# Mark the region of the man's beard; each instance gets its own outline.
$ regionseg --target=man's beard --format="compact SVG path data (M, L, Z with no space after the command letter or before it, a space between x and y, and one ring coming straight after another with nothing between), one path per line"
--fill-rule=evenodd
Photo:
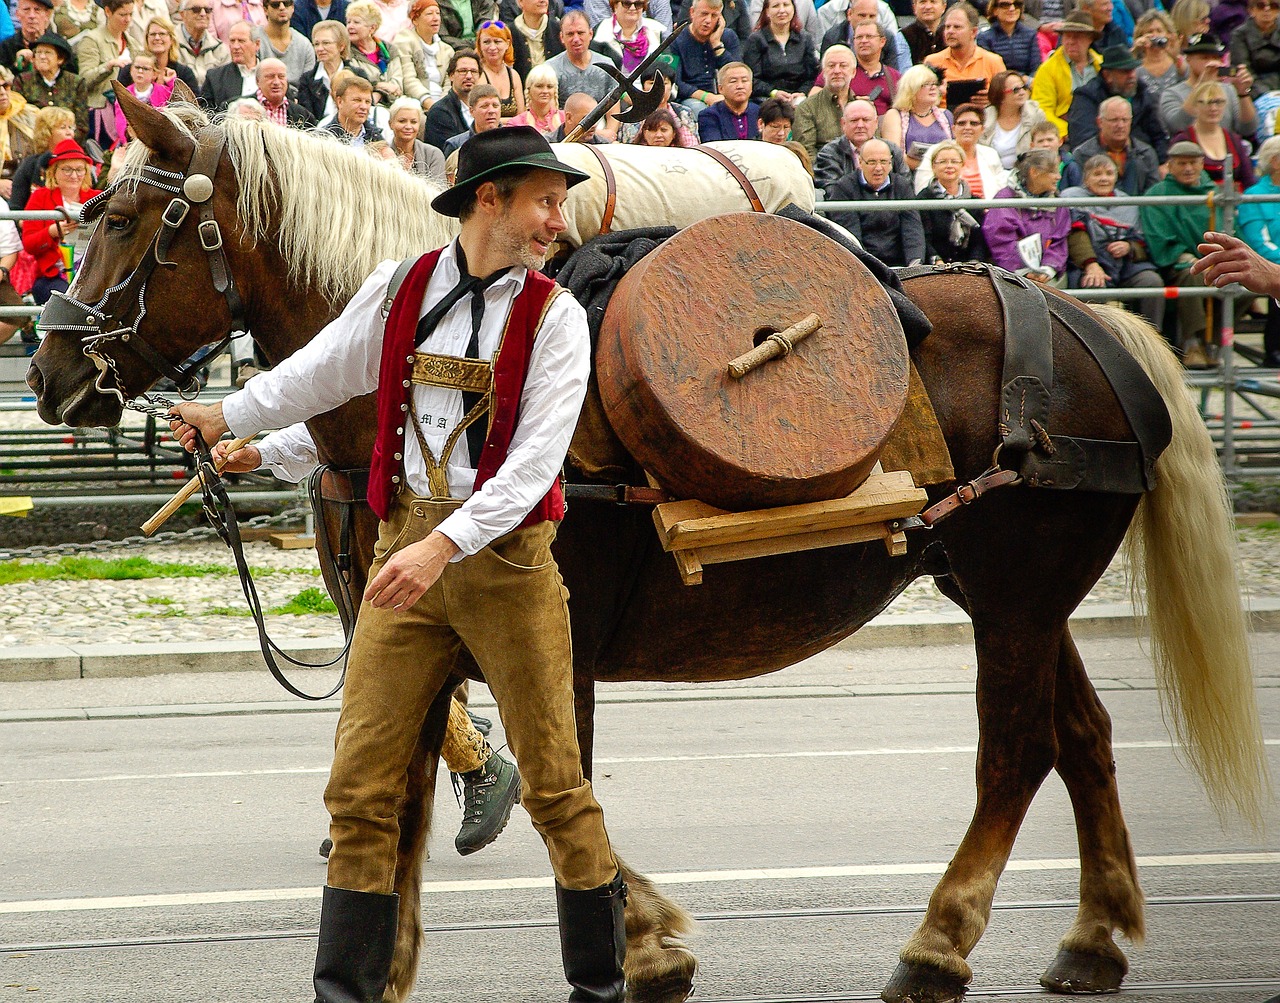
M517 225L506 217L502 217L495 223L491 238L495 246L508 253L527 269L538 271L545 265L546 255L539 255L532 249L530 235L526 232L522 232Z

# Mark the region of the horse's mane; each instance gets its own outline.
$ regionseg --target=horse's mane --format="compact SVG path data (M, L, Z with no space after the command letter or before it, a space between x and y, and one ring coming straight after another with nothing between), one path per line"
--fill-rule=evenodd
M238 179L238 218L248 240L275 242L288 265L293 284L319 293L337 307L345 304L380 261L407 257L445 244L456 234L457 222L432 211L428 205L440 189L329 137L229 115L212 123L226 137L227 149ZM190 104L175 104L159 110L190 138L211 122L204 112ZM135 184L150 152L137 141L128 148L120 181Z

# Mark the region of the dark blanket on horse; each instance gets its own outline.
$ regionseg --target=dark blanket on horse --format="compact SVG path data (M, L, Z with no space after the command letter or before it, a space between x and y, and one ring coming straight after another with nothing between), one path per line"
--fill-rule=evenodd
M608 233L586 243L564 262L555 277L585 307L594 351L608 304L616 286L628 270L677 231L672 227L651 227ZM917 485L944 483L955 479L951 460L927 394L912 364L909 375L908 398L904 413L882 449L881 464L885 470L910 470ZM589 479L621 483L643 483L643 474L614 433L605 413L593 373L568 456L570 465ZM909 347L915 347L932 329L927 317L906 296L895 272L862 250L827 221L789 205L777 214L809 226L841 244L859 259L887 291L902 323Z

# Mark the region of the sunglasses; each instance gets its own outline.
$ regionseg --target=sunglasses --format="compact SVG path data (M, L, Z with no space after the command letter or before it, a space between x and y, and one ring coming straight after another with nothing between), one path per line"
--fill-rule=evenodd
M1010 87L1007 89L1009 93L1023 93L1027 91L1027 87L1024 85L1017 85Z
M212 6L189 6L183 11L199 15L201 14L208 15L212 13Z
M292 7L294 6L293 0L269 0L264 6L271 9L282 9Z
M11 90L12 85L8 82L0 82L0 90L4 90L6 91Z
M501 20L488 20L481 23L478 30L483 30L491 28L496 28L500 30L506 30L507 26Z
M1005 9L1022 9L1023 4L1014 2L1001 2L994 5L994 9L1000 10Z
M1261 10L1280 11L1280 2L1261 2L1252 4L1254 9Z
M647 6L648 0L620 0L619 6L629 9L642 9Z

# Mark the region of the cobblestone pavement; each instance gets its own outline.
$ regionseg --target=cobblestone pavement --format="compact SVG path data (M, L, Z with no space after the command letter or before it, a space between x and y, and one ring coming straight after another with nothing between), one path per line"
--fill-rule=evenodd
M218 565L227 574L138 580L34 581L0 586L0 643L7 645L113 643L193 642L251 637L252 627L228 551L220 542L146 547L126 552L160 562ZM265 609L282 605L308 588L323 588L313 550L283 551L261 541L245 544L250 566L272 573L257 575L256 581ZM1248 528L1239 532L1242 586L1248 596L1280 598L1280 529ZM270 631L277 640L335 637L341 633L337 615L269 616ZM954 606L937 592L930 578L913 583L885 612L890 616L954 612ZM1127 601L1128 587L1122 554L1084 602L1086 606Z

